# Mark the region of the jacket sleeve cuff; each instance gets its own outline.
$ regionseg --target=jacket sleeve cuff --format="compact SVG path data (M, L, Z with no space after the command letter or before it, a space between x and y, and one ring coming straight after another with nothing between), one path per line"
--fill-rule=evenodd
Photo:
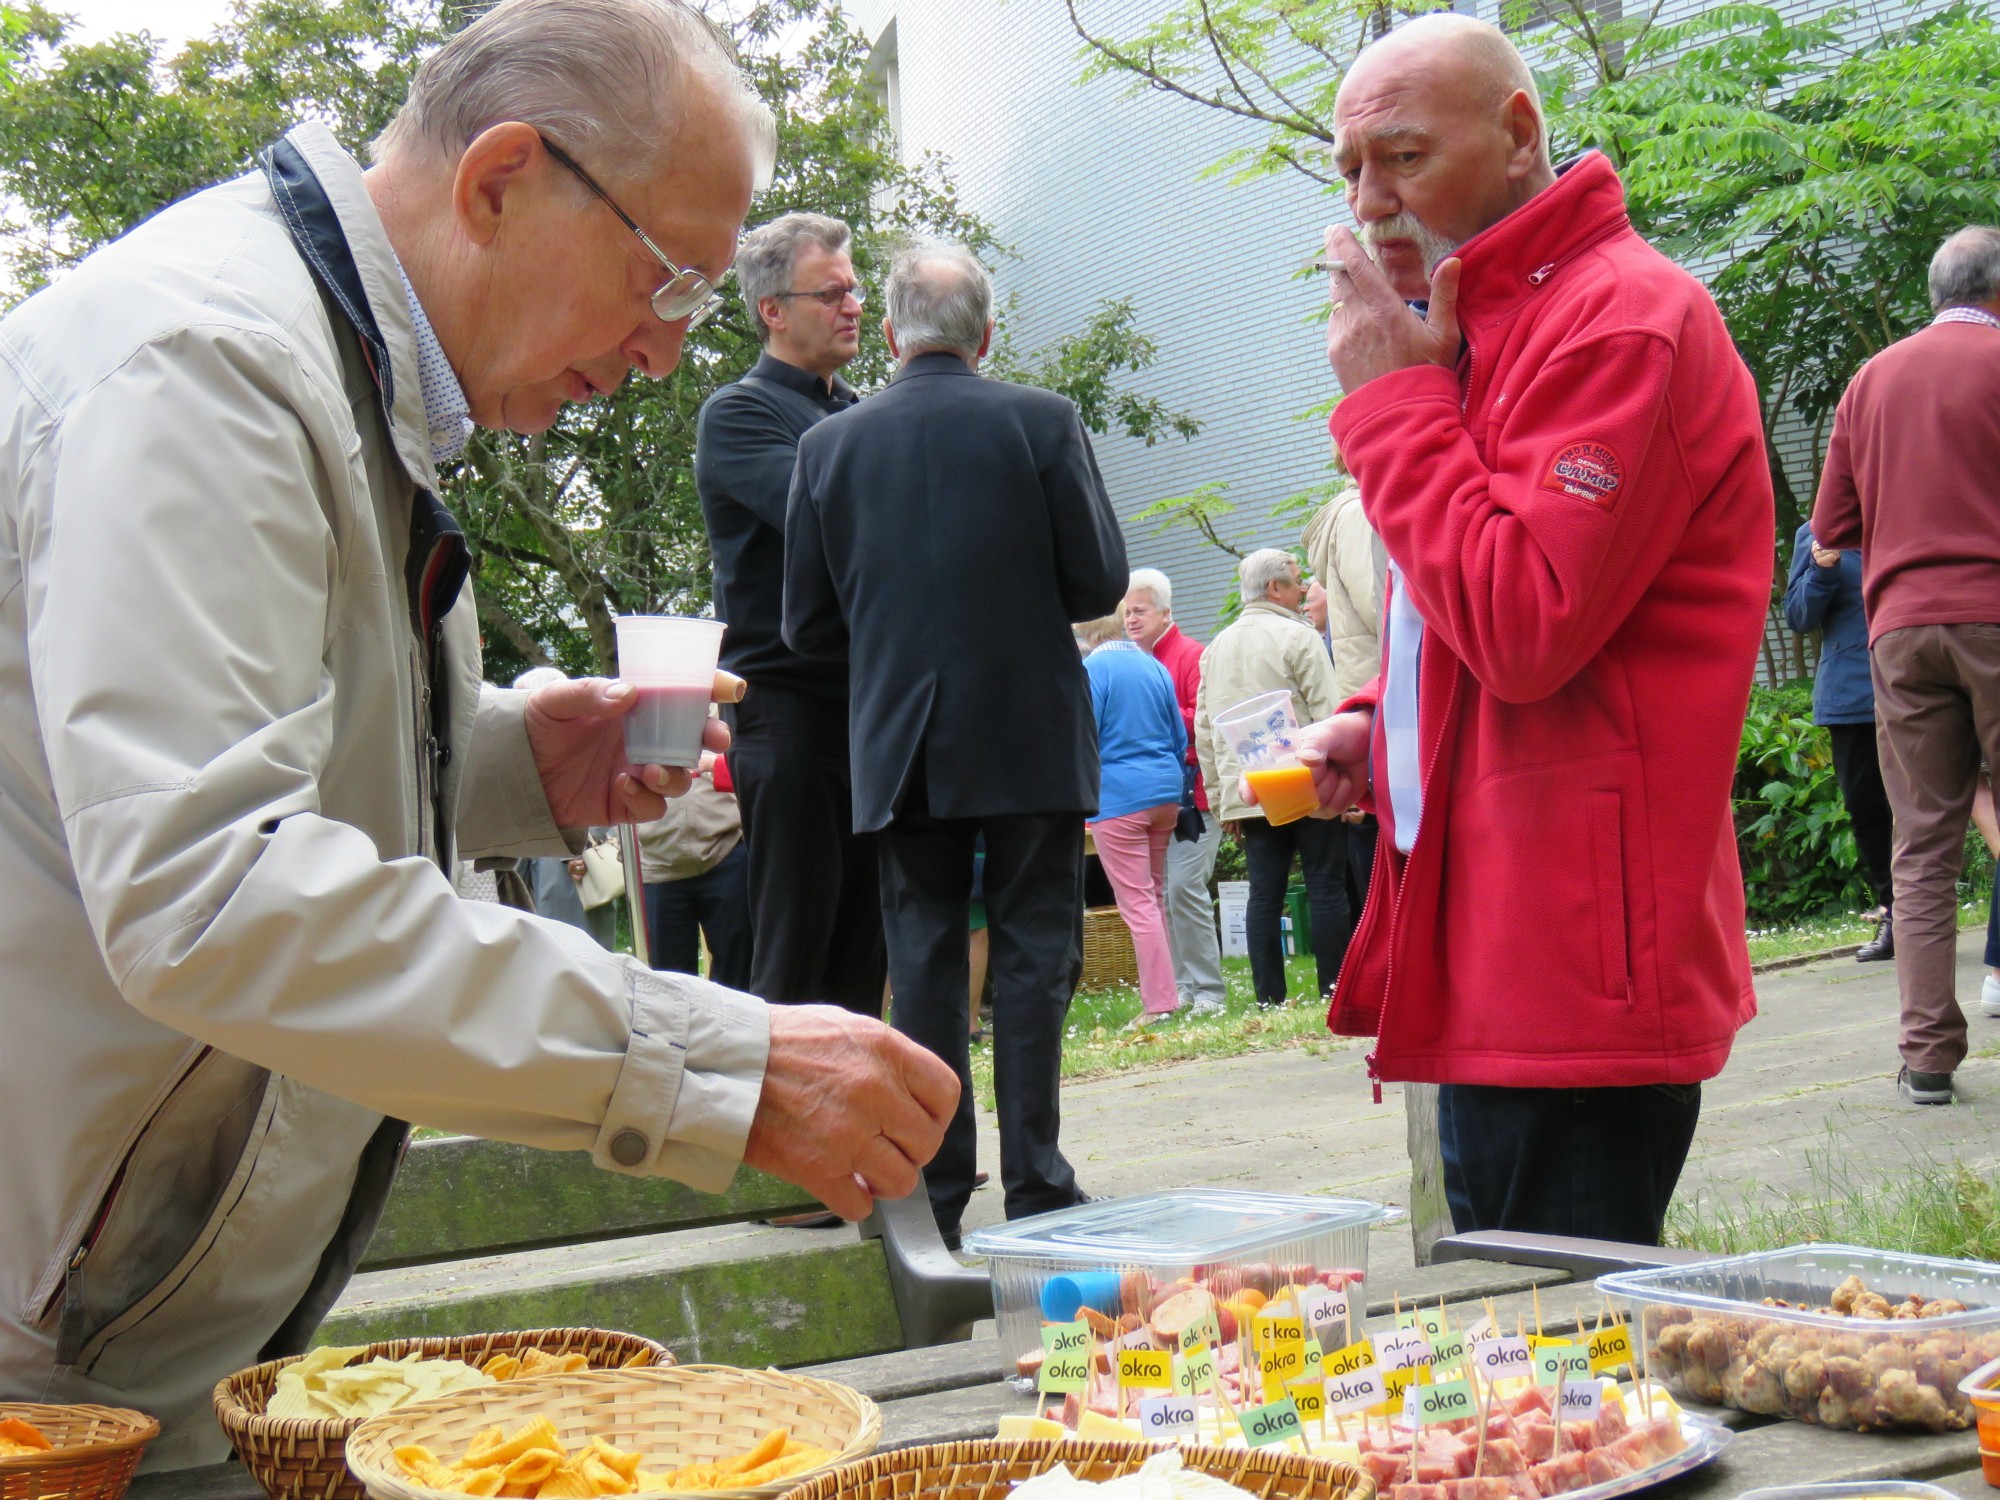
M482 686L473 729L469 762L460 791L456 828L460 858L523 856L566 856L581 852L583 830L563 831L555 824L527 736L524 717L530 693Z
M769 1048L768 1008L761 1001L691 977L656 973L629 964L632 1013L630 1041L592 1153L597 1166L632 1176L666 1176L709 1194L726 1191L740 1162L760 1096Z

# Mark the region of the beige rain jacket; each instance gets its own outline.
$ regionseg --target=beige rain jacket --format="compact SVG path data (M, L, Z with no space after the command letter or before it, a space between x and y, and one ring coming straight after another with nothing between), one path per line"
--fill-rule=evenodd
M397 405L386 424L357 339L332 313L286 233L261 172L201 193L163 212L0 320L0 1398L100 1401L152 1411L167 1424L149 1468L213 1461L227 1451L208 1408L211 1386L273 1344L298 1346L346 1278L386 1190L404 1120L559 1150L590 1151L601 1166L721 1190L741 1157L769 1044L764 1007L702 981L646 971L563 924L456 897L439 858L570 851L551 819L524 736L524 695L484 688L470 587L446 619L443 672L453 712L441 797L458 849L436 850L423 747L428 685L402 579L414 487L434 487L410 315L391 247L354 163L318 125L291 135L325 188L390 351Z
M1221 632L1202 653L1194 739L1210 806L1224 822L1263 816L1262 810L1241 800L1237 762L1225 739L1212 728L1212 717L1261 694L1285 688L1293 694L1293 709L1301 725L1329 716L1337 705L1332 664L1324 641L1305 618L1265 599L1246 604L1237 620Z
M1386 570L1386 552L1368 524L1358 487L1350 486L1315 513L1301 537L1312 570L1327 595L1327 621L1339 701L1344 701L1365 687L1381 670L1380 620Z

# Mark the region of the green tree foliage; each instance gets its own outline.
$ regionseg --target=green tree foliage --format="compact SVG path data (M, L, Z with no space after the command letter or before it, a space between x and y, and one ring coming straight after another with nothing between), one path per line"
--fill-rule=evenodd
M298 117L320 118L359 153L400 103L416 66L467 14L458 0L243 0L217 33L170 58L145 34L85 45L63 15L0 3L0 188L14 204L1 238L23 295L185 193L249 169L257 152ZM491 674L502 681L525 665L553 661L574 672L607 670L613 661L612 617L630 611L699 612L710 599L709 554L692 480L695 417L706 396L753 365L759 348L746 311L733 297L722 313L689 338L681 369L664 381L629 379L615 396L568 410L549 432L530 438L483 432L442 483L471 540ZM775 178L752 212L759 220L798 208L836 215L854 225L857 273L877 293L894 243L915 234L963 240L991 259L1005 255L989 228L960 205L941 161L901 162L893 147L862 37L843 22L833 0L765 0L733 14L728 26L746 69L779 118L781 147ZM1109 303L1080 331L1033 352L1003 351L996 368L1071 396L1094 432L1118 431L1146 440L1194 433L1199 423L1123 386L1156 357L1126 304ZM869 336L847 376L865 391L887 381L891 363L879 337Z

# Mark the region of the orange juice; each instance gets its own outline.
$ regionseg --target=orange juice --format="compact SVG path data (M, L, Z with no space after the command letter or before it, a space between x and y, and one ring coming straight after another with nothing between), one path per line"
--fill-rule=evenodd
M1319 800L1311 771L1304 766L1295 765L1273 769L1249 770L1244 777L1271 825L1280 825L1306 816L1318 808Z
M1983 1477L1990 1486L2000 1487L2000 1409L1982 1404L1977 1407L1977 1427Z

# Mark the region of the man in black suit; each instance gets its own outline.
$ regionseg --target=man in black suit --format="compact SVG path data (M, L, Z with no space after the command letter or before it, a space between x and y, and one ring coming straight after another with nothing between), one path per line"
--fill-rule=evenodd
M851 743L856 829L881 833L882 898L896 1027L953 1065L962 1083L958 1112L926 1176L939 1229L954 1247L977 1165L968 1048L968 926L975 840L983 833L1002 1172L1009 1218L1066 1207L1083 1199L1059 1146L1058 1082L1064 1019L1081 969L1082 820L1098 806L1098 756L1091 700L1070 625L1117 609L1128 575L1124 543L1075 407L1063 397L978 376L992 333L990 280L975 258L957 245L905 250L890 274L884 330L902 367L886 391L817 425L801 440L786 521L785 641L804 656L852 663Z
M752 936L750 991L772 1002L831 1002L860 1013L879 1016L886 973L874 839L854 834L848 771L848 675L844 664L805 661L781 639L785 510L799 438L814 423L855 403L855 393L836 373L857 354L863 297L848 253L849 227L837 218L792 212L746 235L735 260L737 279L766 351L748 376L715 392L703 406L698 426L694 477L710 535L717 614L727 623L721 665L746 679L748 691L733 713L734 745L728 756L742 818Z

